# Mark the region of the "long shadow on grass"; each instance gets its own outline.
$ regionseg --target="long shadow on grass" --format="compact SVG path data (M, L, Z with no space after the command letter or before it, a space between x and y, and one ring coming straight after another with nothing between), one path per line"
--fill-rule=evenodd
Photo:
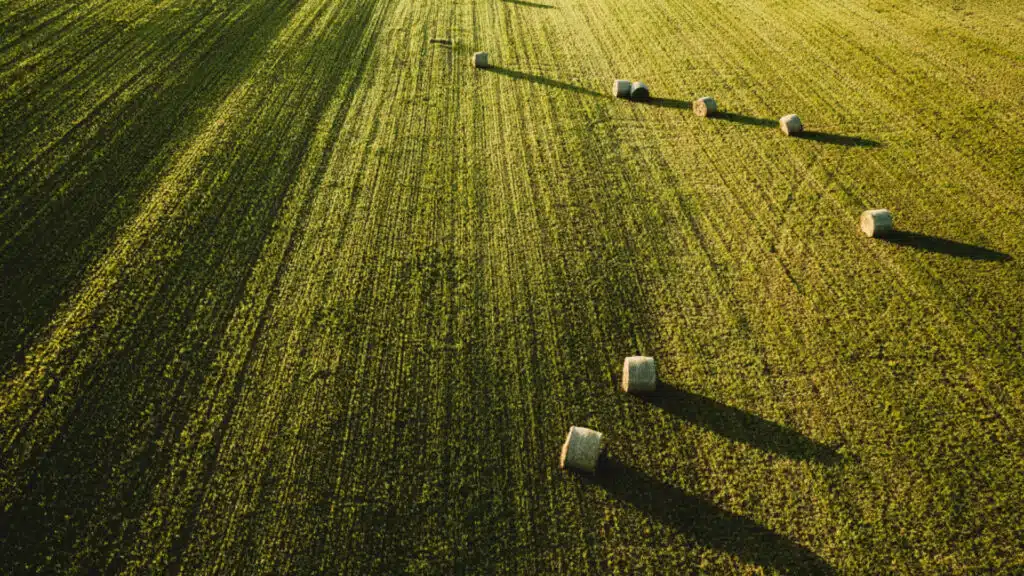
M718 112L708 117L709 119L716 120L722 120L742 124L769 128L778 126L778 121L729 112ZM661 98L651 98L642 102L648 105L667 108L692 110L693 102L688 100L684 100Z
M837 463L842 459L836 451L797 432L756 415L727 405L707 397L673 387L660 382L656 391L643 397L650 403L677 417L712 431L725 437L765 451L776 453L794 459L815 461L828 465Z
M184 423L173 421L190 412L198 381L165 382L157 366L168 364L188 337L183 335L203 290L198 278L238 283L222 292L228 309L241 297L252 253L237 258L238 267L222 277L198 271L194 279L180 275L183 269L167 270L161 294L140 315L138 324L153 326L145 338L133 333L122 351L112 351L85 376L65 383L75 396L67 410L57 413L60 425L52 443L32 444L35 421L26 425L33 456L24 470L8 470L25 488L0 515L0 525L20 527L0 540L0 557L17 559L19 565L46 564L45 558L57 552L68 555L87 518L115 526L125 517L137 517L160 470L157 441L166 428L179 429ZM170 74L163 92L146 92L130 102L82 146L86 152L73 156L52 176L28 184L45 189L66 178L71 184L66 195L50 206L41 208L35 222L9 244L0 261L0 300L10 305L0 338L0 352L7 352L42 326L112 240L117 228L132 216L166 160L176 139L187 138L203 119L203 107L215 104L240 82L301 3L257 3L231 24L213 31L209 47L178 46L179 68ZM247 226L211 227L211 234L196 234L191 241L202 245L183 249L182 262L217 253L217 233L237 228L245 246L261 246L284 197L259 196L257 201L235 197L234 204L251 211L254 219L239 219ZM121 459L135 441L149 402L159 410L151 419L157 424L145 451L132 465L120 471L127 479L124 498L104 519L98 503ZM204 366L213 361L217 339L211 338L209 347L182 354L177 360L184 365ZM211 334L221 336L227 319L211 324ZM106 552L96 546L90 560ZM34 504L46 500L46 511ZM7 333L8 326L24 331Z
M692 109L692 102L683 100L663 98L652 97L642 100L637 100L637 102L651 106L658 107L676 109Z
M0 526L19 526L6 538L0 538L0 557L15 559L19 565L54 566L46 558L53 553L66 560L76 553L74 566L83 567L107 566L107 571L120 572L123 561L113 547L117 539L97 538L95 534L119 534L130 543L148 504L152 489L168 471L170 443L161 448L161 439L178 438L198 402L204 401L200 391L257 262L274 230L285 202L309 156L320 123L348 72L362 74L374 42L362 43L360 33L369 34L374 2L366 1L315 45L333 57L312 59L305 71L312 87L297 101L280 101L285 110L251 123L250 137L231 149L238 162L222 180L205 179L204 184L218 188L208 205L190 220L197 233L188 236L174 261L160 266L158 292L145 302L125 304L137 316L130 322L97 336L124 346L101 357L92 357L84 374L66 383L72 406L51 414L58 429L21 470L8 470L21 491L0 514ZM209 423L213 446L206 452L195 480L196 498L177 501L187 511L183 526L170 525L171 543L167 557L153 562L170 562L167 571L174 574L199 518L198 512L244 385L244 372L225 393L223 415ZM275 37L297 4L266 4L255 19L244 19L226 40L229 44L209 53L212 59L228 58L242 68L225 79L237 81L244 77L249 60L265 54L266 43ZM301 231L315 195L305 197L295 230ZM331 150L323 150L316 178L321 178ZM339 113L330 133L337 135L346 115ZM203 79L210 73L202 68L189 71L194 79ZM350 100L359 81L352 81L345 95ZM276 294L283 267L272 280ZM171 365L178 366L172 378L163 371ZM296 232L286 252L294 248L300 232ZM48 424L40 424L43 436L52 432ZM274 88L263 85L264 94L271 94ZM176 110L173 98L163 102ZM256 334L264 328L262 315ZM217 94L220 86L206 87Z
M862 147L871 148L883 146L880 142L874 140L857 137L841 135L829 133L805 130L795 135L798 138L827 144L851 147Z
M612 457L602 457L597 474L581 476L584 483L601 486L611 495L626 502L670 528L702 545L717 549L764 568L770 568L786 574L834 574L835 570L812 551L784 536L774 532L750 519L723 509L708 501L648 475Z
M502 0L503 2L513 4L534 8L539 8L546 9L555 8L555 6L551 5L537 3L520 0Z
M896 231L890 235L879 238L889 243L913 248L924 251L948 255L960 258L979 261L1009 261L1013 259L1009 254L952 240L912 232Z
M754 126L765 127L769 128L778 127L778 121L776 120L755 117L741 114L726 112L719 112L709 117L712 119L723 120L736 123Z
M549 87L597 97L603 97L604 95L592 90L575 85L551 79L538 75L521 72L500 67L491 67L486 70L502 75L519 80L523 80Z
M301 3L294 1L281 3L267 2L250 5L238 19L206 33L194 44L166 42L161 48L176 64L161 81L140 92L99 125L75 127L68 139L82 138L82 142L53 173L37 177L28 169L9 184L18 195L11 195L5 222L17 222L0 230L0 300L4 309L0 317L0 374L22 362L27 345L51 319L58 306L72 294L93 262L105 252L120 227L133 216L178 143L199 127L207 108L222 100L239 81ZM17 147L19 134L32 130L31 124L7 124L9 144ZM64 188L58 196L51 192Z

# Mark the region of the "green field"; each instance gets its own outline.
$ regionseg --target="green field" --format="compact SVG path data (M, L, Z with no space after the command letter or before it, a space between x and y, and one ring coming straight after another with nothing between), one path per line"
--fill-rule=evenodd
M1024 574L1024 6L1012 0L81 0L0 0L0 574L176 574ZM604 432L603 461L594 476L559 470L558 451L570 424ZM661 389L647 398L617 391L625 356L655 356ZM886 241L860 235L856 218L867 208L890 208L902 233ZM655 99L643 104L610 96L616 77L647 82ZM776 121L797 112L811 133L787 139ZM713 95L723 115L698 119L689 102ZM488 50L494 69L474 70L470 56Z

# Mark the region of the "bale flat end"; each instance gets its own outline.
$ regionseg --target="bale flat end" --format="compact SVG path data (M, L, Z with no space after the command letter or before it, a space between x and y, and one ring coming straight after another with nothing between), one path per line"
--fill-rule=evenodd
M569 437L567 437L561 448L559 463L559 469L566 469L567 465L566 461L568 453L569 443L571 432Z
M703 97L693 101L693 110L696 115L700 117L706 117L713 116L717 111L717 105L715 100L710 97Z
M801 120L795 113L781 117L779 121L781 131L788 136L794 135L803 131L803 126Z
M861 215L860 220L860 227L862 232L868 237L880 237L891 233L894 228L892 215L890 211L886 209L865 210Z

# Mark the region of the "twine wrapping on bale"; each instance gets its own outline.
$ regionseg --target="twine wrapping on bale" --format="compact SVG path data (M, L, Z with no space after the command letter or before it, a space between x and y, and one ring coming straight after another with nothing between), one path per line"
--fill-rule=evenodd
M799 117L795 113L781 117L779 122L782 132L788 136L800 133L803 129L802 123Z
M860 219L860 226L863 233L868 237L878 237L887 235L893 231L893 221L891 213L886 209L875 209L862 212Z
M600 452L602 434L596 431L587 428L572 426L562 447L560 459L560 469L572 468L589 472L595 472Z
M708 117L714 115L717 111L717 105L714 99L710 97L701 97L693 102L693 110L696 115L700 117Z
M618 79L614 81L613 88L613 95L617 98L629 98L631 91L632 83L628 80Z
M641 101L649 99L650 93L648 86L641 82L637 81L632 84L630 92L630 98L633 100Z
M490 66L488 60L488 52L477 52L473 54L473 64L475 68L489 68Z
M623 369L622 382L621 386L623 391L633 393L649 392L655 390L657 381L655 360L651 357L635 356L625 358Z

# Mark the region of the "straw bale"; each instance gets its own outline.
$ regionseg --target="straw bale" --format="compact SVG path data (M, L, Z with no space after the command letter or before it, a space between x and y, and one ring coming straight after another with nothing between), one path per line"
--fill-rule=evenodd
M703 97L693 101L693 110L696 115L702 117L706 117L713 116L717 111L717 105L714 99L710 97Z
M640 393L653 391L656 387L657 378L656 373L656 366L654 358L650 357L636 356L626 357L624 362L622 380L621 386L623 391L633 393Z
M596 431L587 428L572 426L561 449L560 462L560 469L572 468L592 473L596 470L601 447L602 434Z
M632 84L629 80L618 79L613 82L613 95L617 98L629 98L630 96Z
M630 98L633 100L642 101L650 98L650 91L647 85L638 81L632 84L630 92Z
M868 237L877 237L884 236L891 233L894 229L892 216L889 210L885 209L865 210L860 217L860 227L863 233Z
M788 137L799 133L804 129L802 123L799 117L795 113L781 117L779 122L780 128Z

